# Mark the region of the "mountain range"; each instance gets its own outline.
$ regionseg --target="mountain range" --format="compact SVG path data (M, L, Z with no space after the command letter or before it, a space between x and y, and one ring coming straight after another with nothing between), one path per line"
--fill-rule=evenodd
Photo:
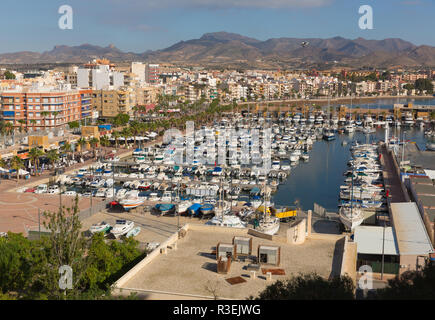
M402 39L394 38L379 40L367 40L363 38L358 38L353 40L337 37L325 39L315 38L274 38L263 41L233 33L221 32L203 34L202 38L185 41L181 41L167 48L161 50L149 51L142 53L124 52L112 45L105 47L88 44L73 46L59 45L48 51L42 53L34 52L20 52L0 54L0 64L68 63L83 63L97 57L102 57L115 61L146 61L160 63L169 63L181 65L202 66L274 68L290 68L337 65L341 66L380 67L402 66L407 67L430 67L435 66L435 47L424 45L418 46ZM303 41L308 42L306 46L301 45Z

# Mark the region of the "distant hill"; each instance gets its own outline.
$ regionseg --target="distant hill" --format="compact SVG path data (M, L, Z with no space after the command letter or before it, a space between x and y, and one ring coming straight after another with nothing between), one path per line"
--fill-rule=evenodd
M312 65L327 64L334 64L352 66L383 67L402 65L406 67L429 66L435 66L435 47L427 46L417 46L401 39L367 40L362 38L358 38L354 40L337 37L327 39L313 38L274 38L263 41L233 33L222 32L204 34L201 38L185 41L181 41L165 49L140 53L123 52L113 45L102 47L89 44L85 44L78 46L56 46L50 51L41 53L29 52L21 52L0 54L0 64L59 63L81 63L86 62L96 57L103 57L115 61L130 61L139 60L157 62L165 62L188 65L220 66L235 67L239 66L254 67L308 67ZM303 41L309 42L309 46L301 47Z

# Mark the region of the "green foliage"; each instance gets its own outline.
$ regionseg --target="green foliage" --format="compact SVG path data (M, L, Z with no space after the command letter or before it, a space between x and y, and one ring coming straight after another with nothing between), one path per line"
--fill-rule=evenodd
M423 91L427 91L427 93L433 93L433 85L430 79L419 79L415 81L415 88L418 90Z
M147 253L138 249L138 242L130 238L121 242L113 241L106 243L103 234L97 234L90 238L84 238L81 232L81 224L78 218L77 198L72 208L61 208L56 212L45 212L44 216L48 219L48 223L44 223L45 227L51 231L50 236L43 236L41 240L31 241L20 235L9 233L7 238L0 238L0 299L30 299L45 300L74 299L115 299L111 295L111 285L127 271L144 257ZM73 289L64 291L59 288L59 267L65 265L71 266L73 270ZM126 299L136 299L134 294Z
M391 280L389 279L387 288L377 290L377 299L400 300L429 300L427 299L433 300L435 296L435 265L428 265L421 271L414 271L406 272L399 276Z
M130 119L130 116L128 114L120 113L114 118L113 123L116 126L124 126L128 124Z
M68 125L70 129L76 129L80 127L80 123L77 121L72 121L74 122L69 122Z
M269 286L263 291L259 295L256 299L259 300L335 300L349 300L354 299L354 291L355 287L351 278L347 276L341 277L337 277L327 280L315 273L308 274L301 274L284 281L280 280Z
M9 80L13 80L16 79L16 78L15 74L14 74L8 70L4 73L4 75L5 79Z

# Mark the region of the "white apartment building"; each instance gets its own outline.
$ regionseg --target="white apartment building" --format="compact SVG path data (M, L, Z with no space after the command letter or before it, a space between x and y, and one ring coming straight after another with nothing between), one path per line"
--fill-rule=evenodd
M103 90L112 89L116 90L124 85L124 74L120 72L114 71L111 70L109 65L99 65L92 69L79 68L77 71L77 86L83 88L92 88L95 90Z

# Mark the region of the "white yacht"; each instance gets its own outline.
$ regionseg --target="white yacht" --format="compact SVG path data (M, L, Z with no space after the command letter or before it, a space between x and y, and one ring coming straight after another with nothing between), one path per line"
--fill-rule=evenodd
M128 232L134 228L134 223L133 221L123 220L116 220L116 223L111 232L117 239L120 236L127 234Z
M214 217L206 223L208 225L224 227L239 228L246 228L247 224L240 219L239 217L232 215L225 215L221 216L216 216Z

